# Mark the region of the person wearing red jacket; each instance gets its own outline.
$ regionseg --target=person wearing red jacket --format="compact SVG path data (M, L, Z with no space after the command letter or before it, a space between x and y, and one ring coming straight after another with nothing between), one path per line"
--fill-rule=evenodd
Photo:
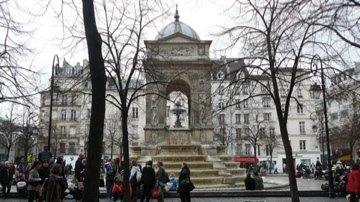
M359 201L356 199L356 195L358 195L360 198L360 174L359 163L357 163L352 166L352 169L348 177L347 191L350 195L350 202L354 202Z

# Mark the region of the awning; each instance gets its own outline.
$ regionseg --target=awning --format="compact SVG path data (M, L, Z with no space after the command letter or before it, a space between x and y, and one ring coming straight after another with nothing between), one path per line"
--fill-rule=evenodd
M344 155L340 157L339 158L340 161L346 161L351 160L351 156L349 153L348 155Z
M243 163L257 163L258 161L258 159L254 157L235 157L234 156L233 161Z

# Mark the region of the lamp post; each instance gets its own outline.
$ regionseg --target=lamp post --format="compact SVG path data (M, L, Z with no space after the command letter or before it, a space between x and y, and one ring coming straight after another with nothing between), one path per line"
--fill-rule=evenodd
M53 100L54 82L54 69L59 67L59 57L56 55L55 54L53 58L52 69L51 83L50 88L50 102L49 119L48 137L48 151L50 151L51 140L52 122L52 112ZM56 66L55 64L56 61Z
M333 176L332 169L331 156L330 145L329 134L328 121L327 112L326 93L325 80L324 76L323 63L321 58L317 55L315 55L312 59L311 64L315 66L317 72L318 66L316 63L316 59L320 62L321 82L321 89L316 83L314 86L311 90L313 91L315 99L316 98L320 98L320 94L322 93L323 97L323 103L324 117L325 129L327 148L328 177L329 183L328 181L329 187L329 195L330 199L335 197L334 189Z

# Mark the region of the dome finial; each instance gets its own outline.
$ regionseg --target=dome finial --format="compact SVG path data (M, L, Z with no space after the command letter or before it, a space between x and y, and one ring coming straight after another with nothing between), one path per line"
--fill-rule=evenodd
M179 17L178 6L176 3L176 10L175 14L174 18L175 16L175 21L179 21L180 15Z

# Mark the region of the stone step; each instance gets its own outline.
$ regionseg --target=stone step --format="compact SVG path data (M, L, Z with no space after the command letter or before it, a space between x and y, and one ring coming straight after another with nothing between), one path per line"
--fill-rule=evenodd
M198 162L200 161L204 162L206 160L206 156L204 155L186 155L183 154L179 155L158 155L153 157L153 161L156 162L156 161L171 162L185 162L189 163L190 161L194 161Z
M224 177L218 176L212 176L210 177L205 177L207 178L201 177L191 177L191 180L195 186L206 185L216 185L223 184L224 180Z
M239 175L245 177L246 173L246 170L242 169L228 169L229 172L233 175Z
M222 155L218 157L223 161L226 162L234 161L232 159L234 158L230 156L224 156Z
M188 165L191 170L194 169L212 169L213 167L213 163L211 162L187 162ZM182 164L182 162L163 162L164 164L164 168L167 169L180 169Z
M235 168L239 168L239 164L236 162L224 162L224 164L225 164L227 168L232 168L230 169Z
M218 176L219 172L217 169L191 169L191 176L194 177L203 177L214 176ZM178 177L180 170L181 169L167 169L166 172L170 174L168 175L174 174L176 178Z

